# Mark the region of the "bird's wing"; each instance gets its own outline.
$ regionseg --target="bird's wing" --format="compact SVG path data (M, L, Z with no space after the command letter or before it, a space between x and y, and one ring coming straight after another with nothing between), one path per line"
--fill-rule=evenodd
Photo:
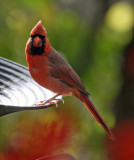
M81 92L87 95L88 95L88 93L85 88L83 84L80 79L80 78L77 74L64 58L60 55L53 49L49 55L48 57L49 59L49 67L50 75L53 76L53 77L58 79L67 85L71 87L76 88Z

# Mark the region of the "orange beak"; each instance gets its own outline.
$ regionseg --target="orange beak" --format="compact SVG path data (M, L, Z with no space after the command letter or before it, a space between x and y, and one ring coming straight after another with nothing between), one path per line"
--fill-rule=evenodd
M34 38L33 45L35 47L42 47L42 41L38 36Z

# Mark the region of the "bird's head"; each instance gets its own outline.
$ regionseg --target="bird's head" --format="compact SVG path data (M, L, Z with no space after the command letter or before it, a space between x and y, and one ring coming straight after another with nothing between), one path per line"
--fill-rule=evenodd
M47 40L47 35L46 31L41 22L41 19L32 30L30 34L31 35L30 42L30 54L35 55L39 55L46 54L50 53L50 44L48 38Z

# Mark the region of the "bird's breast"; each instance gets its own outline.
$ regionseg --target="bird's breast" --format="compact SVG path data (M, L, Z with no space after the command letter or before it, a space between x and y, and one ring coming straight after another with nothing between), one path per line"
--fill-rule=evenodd
M45 86L43 87L47 86L49 74L48 72L47 57L43 56L45 57L39 56L30 56L30 54L28 58L27 56L27 59L29 71L33 79L42 86Z
M64 95L70 95L68 94L72 93L72 89L67 85L60 80L60 77L58 78L53 77L51 74L51 70L52 68L50 67L50 63L47 57L43 56L45 57L39 56L31 56L30 54L28 58L27 56L27 59L29 71L33 79L40 85L52 91L53 92Z

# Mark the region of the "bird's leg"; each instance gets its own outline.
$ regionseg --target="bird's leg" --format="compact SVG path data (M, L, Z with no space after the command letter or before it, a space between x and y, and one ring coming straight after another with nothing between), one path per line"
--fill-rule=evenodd
M62 99L56 99L58 98L52 100L58 101L62 101L63 105L64 104L64 100Z
M58 106L56 102L51 102L54 100L58 101L62 101L64 104L64 100L62 99L57 99L55 98L61 95L59 94L55 95L55 96L51 98L46 101L44 100L45 101L40 101L40 103L36 104L33 105L36 106L41 106L47 104L47 103L54 104L55 104L57 108Z
M54 99L60 95L58 94L55 95L55 96L51 98L46 101L47 100L41 101L39 102L44 104L45 102L45 104L50 102L54 100L56 100Z

